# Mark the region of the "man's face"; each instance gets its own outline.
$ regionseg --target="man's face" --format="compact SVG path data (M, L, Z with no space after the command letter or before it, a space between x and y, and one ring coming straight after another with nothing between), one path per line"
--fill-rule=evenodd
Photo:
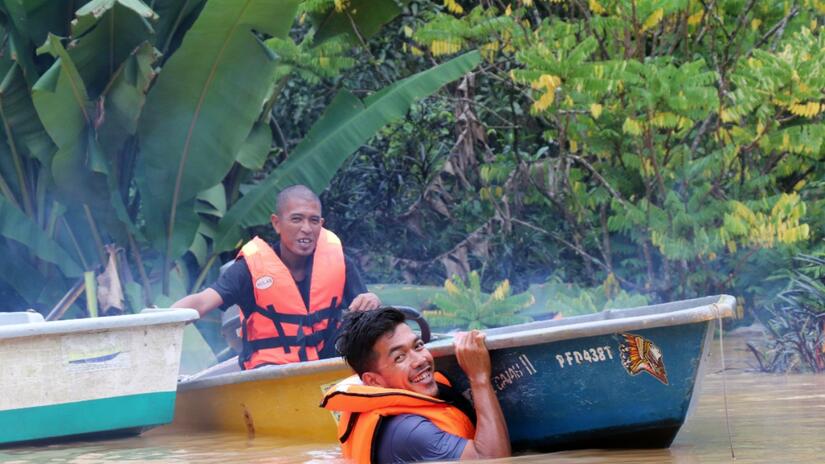
M434 370L434 361L431 354L419 337L405 323L397 325L393 332L384 335L374 345L373 350L376 355L374 366L371 371L363 374L362 378L367 385L381 386L387 388L403 389L432 396L437 396L438 388L433 376Z
M270 216L273 227L280 236L282 253L285 249L295 255L302 256L309 256L314 252L324 221L321 215L321 205L316 201L299 198L288 198L284 205L279 205L279 212Z

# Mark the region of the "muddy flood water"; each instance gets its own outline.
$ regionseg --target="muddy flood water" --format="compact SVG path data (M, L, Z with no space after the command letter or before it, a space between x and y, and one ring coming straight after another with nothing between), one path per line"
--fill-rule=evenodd
M765 462L777 463L798 462L825 463L825 375L772 375L757 373L751 368L752 358L745 348L746 340L757 337L752 331L726 335L724 339L726 372L722 372L718 340L714 345L714 354L707 374L702 383L698 404L669 449L655 450L582 450L522 456L487 462L509 462L522 464L550 462L582 464L604 462L627 463L709 463L732 462L740 463ZM250 440L244 435L220 434L177 434L161 427L138 437L91 442L78 442L35 447L22 447L0 450L0 463L60 463L83 464L110 462L149 463L331 463L342 462L339 447L327 444L307 445L260 437ZM727 410L730 421L730 440L725 418L725 384L727 388ZM736 459L731 456L731 440Z

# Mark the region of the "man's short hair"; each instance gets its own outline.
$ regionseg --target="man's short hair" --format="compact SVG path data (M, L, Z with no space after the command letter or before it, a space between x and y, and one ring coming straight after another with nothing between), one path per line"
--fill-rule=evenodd
M405 322L405 315L397 309L392 307L383 307L375 310L359 311L350 311L344 317L340 334L336 343L336 348L351 368L360 375L371 370L375 364L377 354L373 349L377 341L383 336L394 331L398 325Z
M280 191L276 200L276 213L280 215L282 213L281 208L290 199L297 198L309 201L317 202L320 207L321 203L320 198L311 189L306 186L301 184L291 186L287 187Z

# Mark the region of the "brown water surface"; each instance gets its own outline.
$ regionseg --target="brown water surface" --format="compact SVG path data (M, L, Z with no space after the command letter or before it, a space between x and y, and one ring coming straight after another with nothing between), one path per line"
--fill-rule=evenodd
M725 337L725 361L728 369L722 374L720 358L715 354L702 385L696 409L683 427L671 448L660 450L584 450L522 456L495 461L523 464L545 462L574 463L578 464L608 462L625 463L715 463L724 462L825 463L825 375L767 375L753 372L749 366L750 356L745 349L745 340L754 334L740 334ZM249 441L246 436L227 434L173 434L162 428L134 438L17 448L0 450L0 463L52 463L85 464L109 462L146 463L318 463L333 464L342 461L338 447L329 444L297 445L281 440L259 437ZM727 404L735 461L731 458L731 446L725 420L725 384L727 388Z

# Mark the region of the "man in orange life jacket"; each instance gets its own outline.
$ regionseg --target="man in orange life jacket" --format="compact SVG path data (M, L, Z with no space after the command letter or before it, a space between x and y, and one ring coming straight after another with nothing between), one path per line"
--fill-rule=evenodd
M374 311L351 313L345 316L337 348L357 374L333 387L326 394L320 406L341 413L338 430L344 456L359 463L385 463L506 457L510 455L510 445L505 420L491 383L491 365L483 334L477 331L456 334L454 342L457 361L469 380L474 406L449 386L449 381L434 369L433 357L421 340L405 323L404 314L393 308L381 308Z
M237 303L243 314L242 331L243 351L239 359L243 370L270 364L281 364L319 359L336 355L333 347L343 307L358 311L377 309L381 303L376 295L367 291L354 264L344 254L340 239L324 227L320 199L307 186L297 185L282 190L278 195L276 212L271 217L272 226L280 237L280 242L272 245L257 237L243 246L237 259L211 287L178 300L172 307L195 308L201 316L218 307L226 308Z

